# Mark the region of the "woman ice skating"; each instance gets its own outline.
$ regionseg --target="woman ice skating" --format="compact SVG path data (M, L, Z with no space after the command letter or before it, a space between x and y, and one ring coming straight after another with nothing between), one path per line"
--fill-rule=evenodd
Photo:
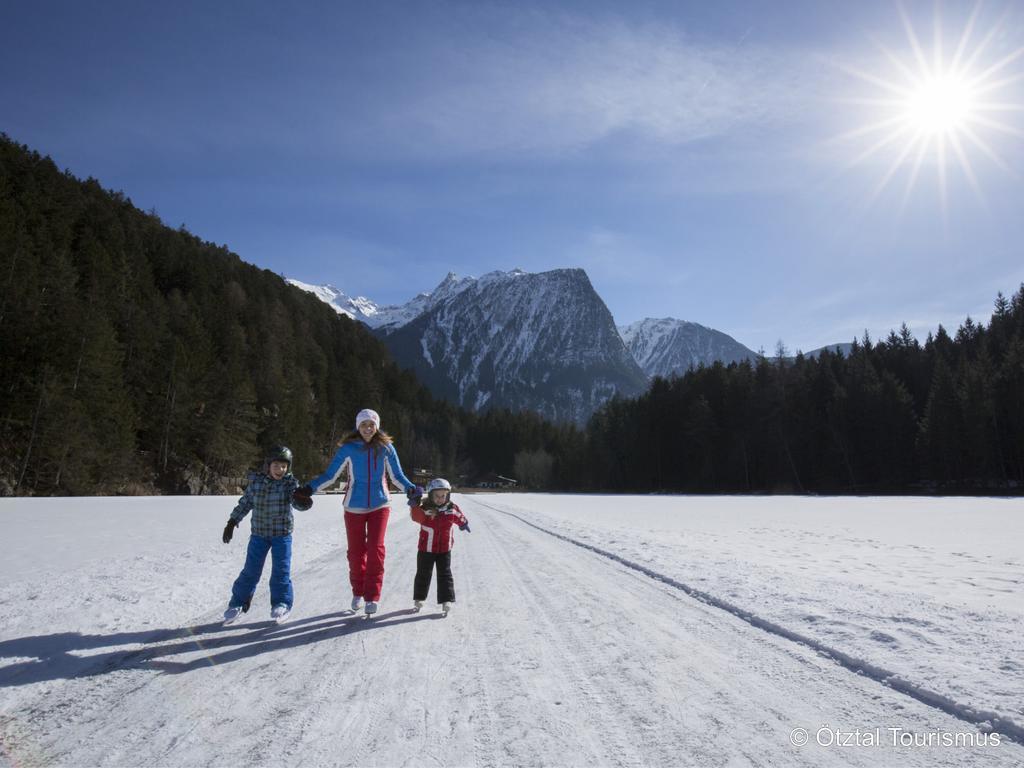
M381 419L376 411L364 408L356 417L356 428L344 438L326 471L295 492L297 498L306 499L319 490L333 484L346 469L349 480L343 503L347 538L349 571L352 594L351 608L354 613L363 607L367 616L377 612L384 576L385 544L384 539L390 512L389 481L403 487L410 498L423 493L404 474L391 437L380 429Z

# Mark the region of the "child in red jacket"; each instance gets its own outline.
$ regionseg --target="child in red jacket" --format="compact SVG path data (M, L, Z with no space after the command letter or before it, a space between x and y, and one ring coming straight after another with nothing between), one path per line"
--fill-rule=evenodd
M454 541L454 526L469 533L469 523L459 508L450 500L451 486L447 480L436 478L427 485L425 501L411 507L411 519L420 525L420 532L417 559L417 570L414 581L414 610L419 611L427 597L434 568L438 571L437 599L446 617L455 599L454 584L451 568L451 551Z

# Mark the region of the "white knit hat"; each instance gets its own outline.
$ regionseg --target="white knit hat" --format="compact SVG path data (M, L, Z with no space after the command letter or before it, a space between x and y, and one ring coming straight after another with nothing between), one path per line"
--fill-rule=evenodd
M378 430L380 429L380 416L376 411L369 409L363 409L357 414L356 421L356 429L358 429L359 425L365 421L372 421Z

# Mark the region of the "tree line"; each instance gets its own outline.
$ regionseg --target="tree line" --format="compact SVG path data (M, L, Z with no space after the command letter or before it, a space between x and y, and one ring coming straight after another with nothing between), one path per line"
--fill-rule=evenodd
M726 366L718 364L655 380L640 398L615 398L596 412L585 428L547 422L534 413L500 410L472 413L435 398L407 371L401 371L370 331L270 272L245 263L236 255L136 208L126 196L59 170L52 161L0 134L0 392L0 494L190 493L231 492L268 445L282 441L293 449L300 478L320 471L360 407L379 409L407 467L425 467L465 483L492 472L520 479L522 486L544 490L647 492L1019 492L1024 485L1024 286L1008 300L999 294L988 326L967 319L952 338L941 326L921 345L905 326L882 341L858 340L848 355L826 352L815 358L778 356Z
M728 492L1020 492L1024 485L1024 288L1009 300L998 294L989 326L967 319L952 338L941 326L921 345L905 326L875 344L865 335L847 355L823 352L815 359L778 357L726 366L714 364L671 379L656 379L646 394L634 400L614 400L595 415L586 428L591 487L621 491Z

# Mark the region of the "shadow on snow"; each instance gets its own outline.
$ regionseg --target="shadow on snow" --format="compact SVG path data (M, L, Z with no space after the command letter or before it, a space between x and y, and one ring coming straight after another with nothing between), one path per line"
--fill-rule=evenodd
M384 629L406 623L444 618L439 613L417 613L409 609L381 614L370 620L346 610L279 624L270 621L225 626L220 622L172 629L114 633L105 635L70 632L33 636L0 641L0 659L25 659L0 667L0 689L59 679L70 679L100 675L127 669L146 669L171 674L177 674L257 656L266 653L303 646L372 629ZM142 648L93 653L97 649L142 644ZM174 658L195 653L194 659Z

